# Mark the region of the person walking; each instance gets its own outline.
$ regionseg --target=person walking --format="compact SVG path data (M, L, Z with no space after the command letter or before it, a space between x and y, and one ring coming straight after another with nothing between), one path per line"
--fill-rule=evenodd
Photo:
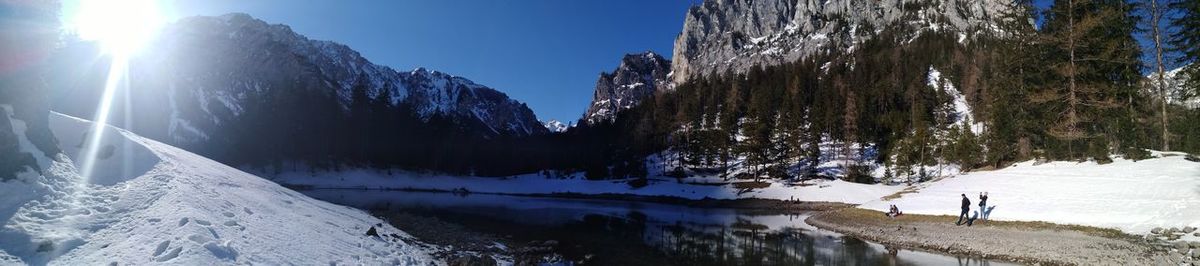
M980 218L986 221L987 219L986 206L988 205L986 204L988 197L987 192L981 192L979 195L980 200L979 205L979 210L981 214Z
M971 203L969 199L964 195L966 194L961 194L961 212L958 220L955 225L961 225L968 218L969 207Z

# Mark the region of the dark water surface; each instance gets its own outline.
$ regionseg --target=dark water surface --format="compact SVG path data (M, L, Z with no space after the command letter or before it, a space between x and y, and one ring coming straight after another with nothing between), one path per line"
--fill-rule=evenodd
M1013 265L1008 263L916 251L894 249L814 227L802 222L809 214L768 214L752 211L731 209L697 208L665 204L602 200L543 198L493 195L458 195L447 193L345 190L310 190L303 193L318 199L366 210L378 216L410 222L393 222L397 227L423 239L460 234L486 235L502 244L480 243L489 246L503 246L504 250L529 243L545 243L561 264L602 265ZM447 232L429 233L427 227L450 228ZM422 230L423 235L412 230Z

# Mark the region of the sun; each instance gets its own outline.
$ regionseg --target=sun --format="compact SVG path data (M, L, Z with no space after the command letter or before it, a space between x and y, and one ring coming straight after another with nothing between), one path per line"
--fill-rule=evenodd
M73 18L70 22L80 38L86 40L91 40L100 42L105 52L116 55L127 56L140 50L153 36L157 32L164 22L163 18L156 0L80 0L78 8Z

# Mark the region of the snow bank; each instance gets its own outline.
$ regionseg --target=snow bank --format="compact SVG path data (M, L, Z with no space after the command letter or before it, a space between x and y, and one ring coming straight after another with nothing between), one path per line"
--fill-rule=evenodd
M997 220L1042 221L1114 228L1133 234L1144 235L1155 227L1200 227L1200 163L1187 161L1179 154L1168 153L1166 157L1137 161L1118 159L1113 163L1101 165L1095 163L1055 162L1038 165L1028 162L996 171L976 172L921 185L918 192L904 195L897 200L867 202L861 208L886 211L890 204L895 204L906 213L942 215L959 215L960 195L966 193L972 202L972 212L978 208L978 192L989 191L988 206L996 206L990 217Z
M803 186L774 181L767 181L771 186L740 194L731 184L711 185L680 183L673 178L652 178L648 186L636 189L632 188L623 181L594 181L577 178L564 179L546 178L540 175L527 175L504 178L464 177L399 172L392 174L371 170L352 170L340 172L325 172L316 174L291 172L280 175L275 181L286 184L307 185L319 188L370 188L451 190L464 188L472 192L518 194L576 193L583 194L620 194L644 196L670 196L691 199L722 199L755 198L849 203L858 204L880 198L898 191L902 187L867 185L836 180L830 181L820 180L810 181Z
M48 264L81 265L166 263L196 265L239 264L382 264L420 265L433 263L427 252L403 240L411 237L362 211L315 200L268 181L185 151L111 127L105 128L100 152L91 178L80 177L82 142L93 123L55 113L50 119L52 128L60 140L65 154L45 166L41 175L29 171L15 180L0 183L0 264ZM385 238L363 236L368 228L377 224Z

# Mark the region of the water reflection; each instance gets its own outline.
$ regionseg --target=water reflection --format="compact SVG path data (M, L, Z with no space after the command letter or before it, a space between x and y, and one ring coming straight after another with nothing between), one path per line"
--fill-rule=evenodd
M693 208L662 204L596 200L556 199L487 195L456 195L445 193L333 190L313 190L304 193L319 199L368 210L381 216L403 212L409 214L440 219L480 233L502 236L512 244L553 240L555 253L565 259L567 264L596 265L1012 265L977 259L890 248L813 227L803 222L809 214L751 214L731 209Z

